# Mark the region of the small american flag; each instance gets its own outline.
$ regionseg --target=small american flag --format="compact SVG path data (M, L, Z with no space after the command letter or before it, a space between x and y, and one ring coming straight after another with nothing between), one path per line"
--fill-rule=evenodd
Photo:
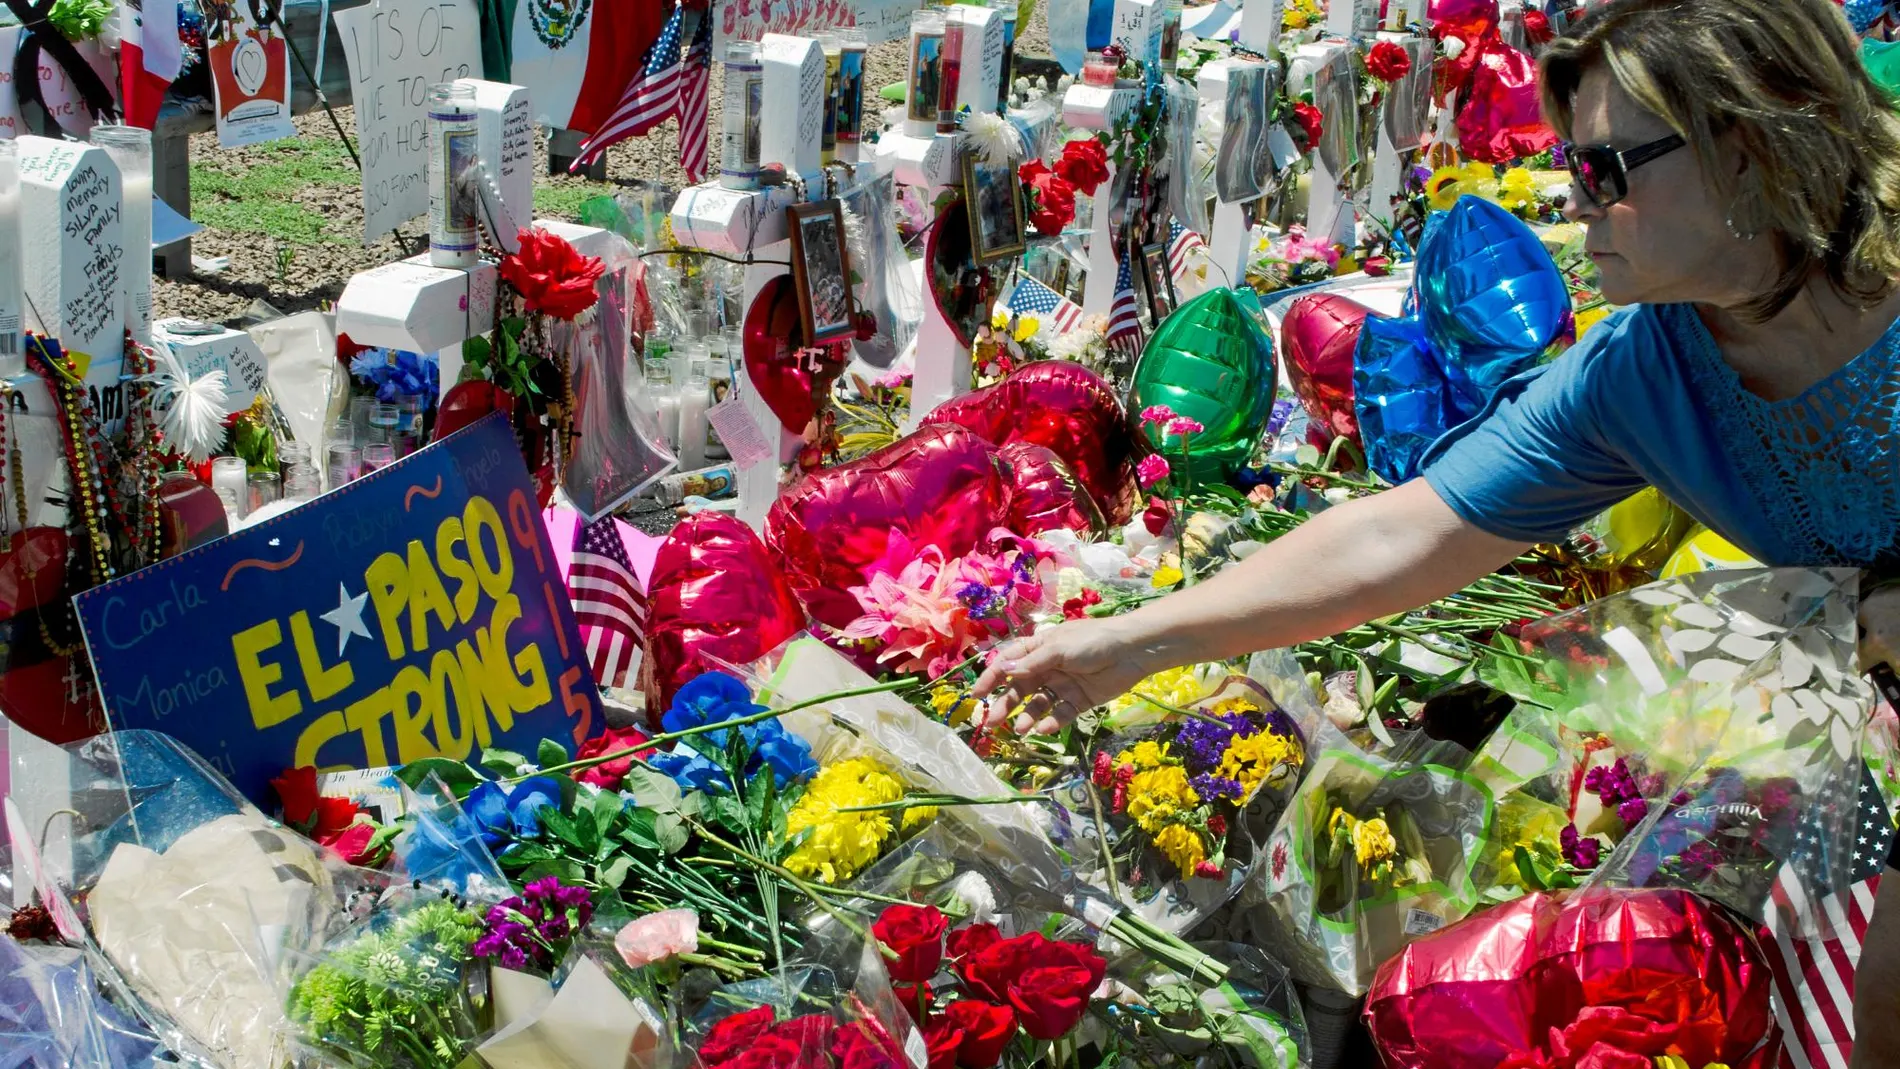
M705 178L709 164L708 105L714 19L709 14L693 11L691 21L695 23L691 45L684 60L680 77L679 129L678 133L679 161L689 180L697 184Z
M651 49L639 74L625 91L614 113L602 127L582 145L580 153L570 166L570 172L578 172L592 165L613 145L630 138L643 136L681 110L682 46L684 6L676 5Z
M1820 851L1827 838L1825 816L1807 821L1797 833L1797 848L1789 863L1783 865L1771 893L1773 901L1762 941L1775 981L1774 1011L1783 1031L1783 1065L1789 1069L1847 1069L1853 1041L1853 1000L1855 973L1880 878L1893 844L1894 828L1870 771L1862 771L1848 842L1852 851L1850 886L1845 892L1827 894ZM1811 915L1824 917L1833 929L1830 937L1802 937L1793 918ZM1843 784L1832 798L1824 796L1813 811L1845 810L1851 789Z
M1205 242L1197 232L1186 227L1177 220L1171 220L1168 256L1170 271L1174 278L1179 280L1187 273L1190 256L1195 250L1205 248Z
M1039 281L1025 276L1020 279L1005 305L1010 313L1017 316L1032 315L1051 323L1056 334L1066 333L1082 320L1081 307Z
M570 569L567 579L568 590L596 680L601 687L621 687L639 665L643 650L647 603L643 586L635 574L622 534L623 522L608 516L598 522L577 526Z
M1105 341L1109 349L1131 359L1137 358L1144 343L1132 278L1130 257L1124 253L1119 258L1116 282Z

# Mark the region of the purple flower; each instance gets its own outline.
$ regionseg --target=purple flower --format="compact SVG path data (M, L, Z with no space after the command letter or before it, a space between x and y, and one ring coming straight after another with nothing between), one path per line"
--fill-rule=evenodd
M558 877L548 876L528 884L524 890L524 897L532 899L547 900L554 900L561 886Z
M1638 796L1624 800L1617 805L1617 815L1628 826L1633 827L1647 815L1647 806L1644 800Z
M1585 789L1592 793L1602 795L1608 781L1610 766L1600 766L1591 767L1586 773L1584 780Z
M1203 773L1190 778L1190 784L1203 801L1223 800L1237 803L1242 800L1243 788L1237 780Z
M1690 881L1698 881L1707 877L1722 864L1723 859L1720 849L1706 839L1692 844L1679 855L1674 866L1678 874L1683 878Z
M500 962L503 968L518 971L525 969L528 963L528 954L518 946L510 945L501 953Z
M1176 746L1185 752L1185 759L1190 769L1199 772L1210 771L1219 764L1222 756L1236 734L1251 730L1252 726L1245 714L1234 712L1211 720L1196 718L1189 720L1180 727L1176 737Z
M537 929L542 938L551 941L567 937L572 930L566 915L561 915L544 922Z
M1277 438L1292 415L1295 403L1287 398L1275 402L1271 410L1267 425L1266 433L1269 439Z
M1574 867L1583 870L1595 869L1600 859L1601 844L1595 837L1583 837L1573 824L1565 827L1559 836L1562 853L1566 861Z
M580 886L565 886L557 888L554 896L557 904L569 908L581 907L589 904L591 895L587 888Z

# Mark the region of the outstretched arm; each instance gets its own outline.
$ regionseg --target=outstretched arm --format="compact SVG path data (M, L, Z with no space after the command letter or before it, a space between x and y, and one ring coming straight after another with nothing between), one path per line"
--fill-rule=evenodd
M975 687L977 696L1000 695L988 714L992 719L1019 705L1018 730L1052 731L1084 710L1119 696L1145 676L1172 666L1229 658L1324 637L1452 594L1517 557L1525 546L1482 530L1456 514L1424 480L1415 480L1392 490L1327 510L1245 560L1200 583L1122 617L1066 623L1006 645Z

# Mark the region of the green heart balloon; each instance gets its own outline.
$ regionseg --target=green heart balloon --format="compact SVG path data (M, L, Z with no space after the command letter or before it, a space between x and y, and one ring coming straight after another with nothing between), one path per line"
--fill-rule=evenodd
M1900 99L1900 42L1886 42L1870 39L1862 43L1862 57L1864 65L1875 82L1893 96Z
M1201 294L1168 316L1150 339L1134 374L1129 411L1135 415L1153 405L1166 405L1178 415L1198 421L1205 429L1191 436L1188 446L1188 474L1197 481L1215 480L1250 461L1270 416L1276 381L1273 345L1255 292L1223 288ZM1149 442L1179 468L1182 449L1180 438L1166 435L1165 428L1143 425Z

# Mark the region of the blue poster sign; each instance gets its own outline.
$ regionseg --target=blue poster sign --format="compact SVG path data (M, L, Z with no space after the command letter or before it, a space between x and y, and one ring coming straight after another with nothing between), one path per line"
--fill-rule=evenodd
M81 594L74 600L111 727L163 731L193 748L267 811L274 805L268 781L290 767L313 765L322 770L362 769L440 756L464 761L490 745L530 753L543 736L578 743L604 729L598 693L528 473L506 421L496 414L438 443L280 516Z

